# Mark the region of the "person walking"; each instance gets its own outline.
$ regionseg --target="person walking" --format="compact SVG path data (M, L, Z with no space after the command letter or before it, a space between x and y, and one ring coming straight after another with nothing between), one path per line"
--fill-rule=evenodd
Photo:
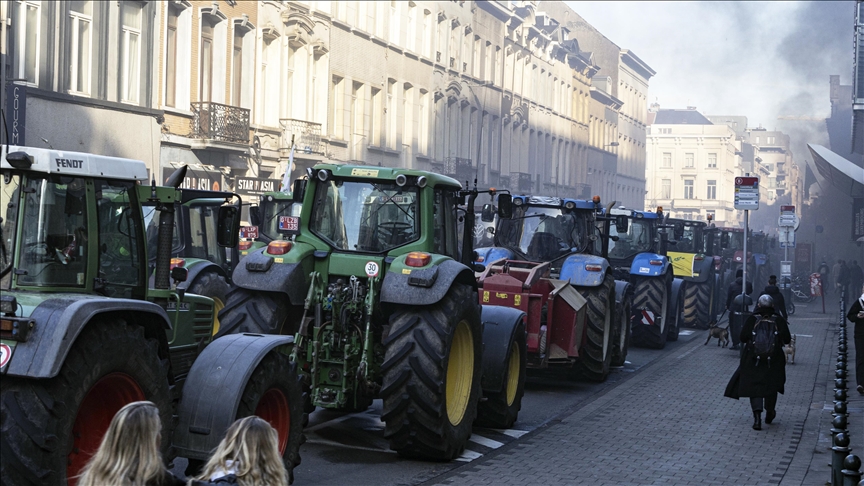
M200 486L216 484L223 486L281 486L289 484L289 480L293 480L287 472L278 449L278 435L268 422L256 416L250 416L235 421L228 429L225 436L203 468L203 472L190 483L191 486Z
M864 290L861 295L852 305L846 317L850 321L854 323L854 337L856 374L857 390L859 394L864 394Z
M836 276L837 287L839 292L841 296L845 296L846 302L852 299L849 294L850 274L849 267L844 260L840 260L841 266L839 272Z
M740 350L738 336L741 328L744 312L749 310L749 306L753 300L749 297L752 292L752 284L747 281L746 288L746 294L744 298L741 297L743 285L743 270L739 269L736 273L736 280L730 284L727 290L726 309L729 314L729 332L732 339L732 345L729 349L736 350Z
M770 275L769 278L768 284L760 295L770 295L774 302L774 310L788 322L788 314L784 297L777 284L777 279L776 275Z
M850 291L851 295L856 295L860 292L864 292L864 288L861 287L864 286L864 272L858 264L857 260L853 260L849 267Z
M754 420L752 427L755 431L762 429L761 413L766 410L765 423L770 425L776 417L777 394L785 392L785 356L782 346L791 342L791 336L786 320L775 313L773 298L769 295L763 295L758 298L756 311L746 321L739 337L744 346L739 365L726 387L724 396L736 399L743 397L749 397Z
M839 295L840 291L840 286L839 279L842 267L842 260L838 259L832 268L831 274L832 276L832 280L826 282L831 286L833 291L836 291Z
M120 409L112 419L103 439L95 454L83 469L78 481L79 486L127 485L132 486L180 486L186 483L175 477L164 465L159 450L161 439L161 422L158 408L150 401L137 401L129 404Z

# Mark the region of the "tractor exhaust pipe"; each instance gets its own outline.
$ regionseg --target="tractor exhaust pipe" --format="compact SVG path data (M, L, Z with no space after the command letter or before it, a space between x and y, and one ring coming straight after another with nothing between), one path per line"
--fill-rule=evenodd
M173 242L173 237L175 217L175 211L174 204L160 204L156 207L160 212L158 231L156 267L155 272L155 288L162 290L170 289L170 264ZM173 172L166 182L167 186L171 186L176 189L181 186L189 166L184 166ZM155 195L155 178L153 183Z

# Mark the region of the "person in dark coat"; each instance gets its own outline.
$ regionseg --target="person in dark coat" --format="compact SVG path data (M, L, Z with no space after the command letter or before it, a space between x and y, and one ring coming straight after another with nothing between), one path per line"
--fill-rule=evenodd
M791 342L791 335L786 320L775 314L773 299L768 295L763 295L759 298L754 314L748 318L740 334L739 338L745 347L741 357L739 366L727 385L724 396L732 398L749 397L754 419L753 430L761 430L761 410L766 410L765 422L770 425L776 416L777 393L784 393L786 377L785 370L785 355L782 346ZM751 340L754 326L759 316L763 318L773 317L776 324L776 342L770 359L767 363L758 361L747 343Z
M853 260L849 266L850 288L850 292L853 296L858 294L860 292L864 292L864 288L861 286L864 285L864 272L858 264L857 260Z
M785 299L777 285L777 278L774 274L769 277L768 284L762 292L761 295L769 295L773 298L775 312L788 321L788 316Z
M727 290L726 309L729 313L729 329L733 344L730 349L735 350L739 350L739 344L738 337L742 324L742 313L748 311L752 300L749 296L753 292L752 283L747 282L746 289L746 296L743 303L741 298L743 282L743 270L739 269L736 273L736 280L730 284Z
M860 394L864 394L864 290L861 295L853 304L846 317L850 321L854 323L854 338L855 354L856 372L857 390Z

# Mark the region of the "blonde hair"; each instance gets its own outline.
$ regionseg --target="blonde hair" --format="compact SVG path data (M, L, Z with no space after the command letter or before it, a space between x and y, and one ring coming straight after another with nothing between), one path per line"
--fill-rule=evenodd
M126 405L114 416L98 449L83 470L78 483L79 486L99 486L108 484L117 485L142 486L150 482L159 482L166 472L159 450L159 445L161 438L161 422L158 408L150 401L138 401Z
M197 479L207 481L217 472L233 470L239 486L282 486L288 484L288 476L278 449L278 434L268 422L256 416L250 416L235 421L227 430L226 435L204 467L202 473Z

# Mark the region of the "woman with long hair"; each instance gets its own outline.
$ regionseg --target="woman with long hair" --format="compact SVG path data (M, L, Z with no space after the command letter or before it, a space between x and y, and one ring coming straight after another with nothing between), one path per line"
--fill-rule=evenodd
M283 486L288 484L288 475L278 450L278 433L264 420L255 415L236 420L227 430L226 435L204 467L202 473L193 484L219 484L245 486Z
M158 408L151 401L139 401L128 404L119 410L113 418L105 435L98 449L83 470L78 483L79 486L102 486L107 484L129 486L169 486L185 484L164 467L159 449L161 438L161 422Z

